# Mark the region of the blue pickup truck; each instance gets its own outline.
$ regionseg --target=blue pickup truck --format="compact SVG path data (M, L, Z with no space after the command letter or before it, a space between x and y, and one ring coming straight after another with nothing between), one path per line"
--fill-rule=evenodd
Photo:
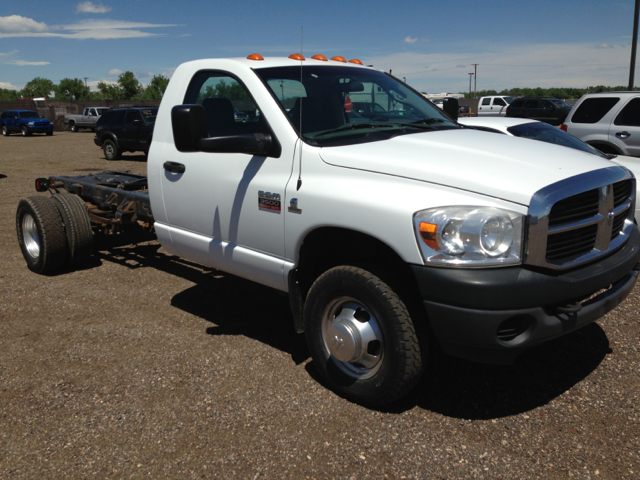
M24 136L29 136L34 133L44 133L50 137L53 133L53 123L36 112L28 110L6 110L0 116L0 128L4 136L7 136L14 132L20 133Z

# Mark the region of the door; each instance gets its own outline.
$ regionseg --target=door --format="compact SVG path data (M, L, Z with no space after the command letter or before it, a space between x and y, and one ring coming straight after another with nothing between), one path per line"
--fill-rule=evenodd
M478 116L487 116L491 115L491 97L484 97L486 98L482 98L480 103L478 106Z
M616 117L609 130L609 141L618 147L621 151L626 152L625 154L633 156L640 156L640 97L630 99Z
M561 123L557 121L557 111L556 113L557 107L553 103L547 100L540 100L539 111L538 115L539 115L538 119L544 121L555 123Z
M173 162L168 170L166 162L162 180L162 191L172 243L181 256L240 276L283 289L285 195L285 188L291 176L294 144L289 145L282 142L281 153L277 158L240 153L180 152L171 143L164 147L163 161ZM202 71L195 74L185 98L185 104L201 104L205 109L209 137L231 136L236 134L261 133L274 135L266 117L241 81L228 73L216 71ZM252 113L246 121L234 118L234 109ZM184 172L174 169L175 165L184 166Z
M492 106L492 115L499 116L506 116L506 109L508 105L504 99L497 97L493 99Z
M119 143L122 150L130 150L134 151L138 150L140 133L141 128L144 124L142 120L142 116L138 110L128 110L126 114L122 131L118 136Z

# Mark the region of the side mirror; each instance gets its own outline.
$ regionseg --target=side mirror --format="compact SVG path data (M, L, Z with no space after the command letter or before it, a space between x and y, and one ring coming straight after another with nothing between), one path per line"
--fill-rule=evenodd
M171 112L174 141L178 151L183 152L191 152L199 150L197 143L199 139L208 137L205 109L200 105L178 105L173 107Z
M455 121L457 121L459 116L459 103L457 99L449 97L445 97L443 100L443 111L450 117Z

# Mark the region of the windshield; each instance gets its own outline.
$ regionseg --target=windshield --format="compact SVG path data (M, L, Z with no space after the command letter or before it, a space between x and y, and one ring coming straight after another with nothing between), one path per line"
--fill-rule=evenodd
M20 118L25 119L30 119L34 118L35 119L39 118L43 118L42 116L35 112L31 111L23 111L25 112L20 112Z
M107 108L97 108L97 114L100 116L104 114L104 113L110 109Z
M542 122L535 122L533 123L527 123L507 128L508 131L515 136L532 139L576 149L608 159L603 153L591 146L563 131L558 128Z
M424 97L401 82L381 72L371 69L336 66L293 66L257 69L256 73L271 90L273 95L287 114L293 126L305 142L315 145L340 145L387 139L397 135L436 130L460 128L439 109L435 108Z
M154 125L155 123L156 118L157 114L157 109L145 109L140 111L144 119L146 125Z
M570 105L565 102L561 100L555 99L551 99L550 101L554 103L557 107L562 108L572 108L571 105Z

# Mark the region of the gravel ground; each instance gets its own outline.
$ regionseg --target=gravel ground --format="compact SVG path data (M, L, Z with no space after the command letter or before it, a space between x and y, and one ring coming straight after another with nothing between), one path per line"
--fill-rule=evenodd
M259 285L198 266L166 254L152 237L115 236L98 240L90 266L48 277L29 272L16 241L14 214L20 197L34 195L33 180L37 177L61 174L76 175L110 169L146 173L143 155L129 155L119 162L108 162L93 142L93 133L55 132L54 137L0 137L0 478L84 478L383 479L539 478L544 479L640 479L640 408L639 290L635 290L622 306L597 323L527 353L513 366L485 366L435 354L422 381L408 399L386 410L370 410L348 402L322 387L301 335L294 334L286 297Z

